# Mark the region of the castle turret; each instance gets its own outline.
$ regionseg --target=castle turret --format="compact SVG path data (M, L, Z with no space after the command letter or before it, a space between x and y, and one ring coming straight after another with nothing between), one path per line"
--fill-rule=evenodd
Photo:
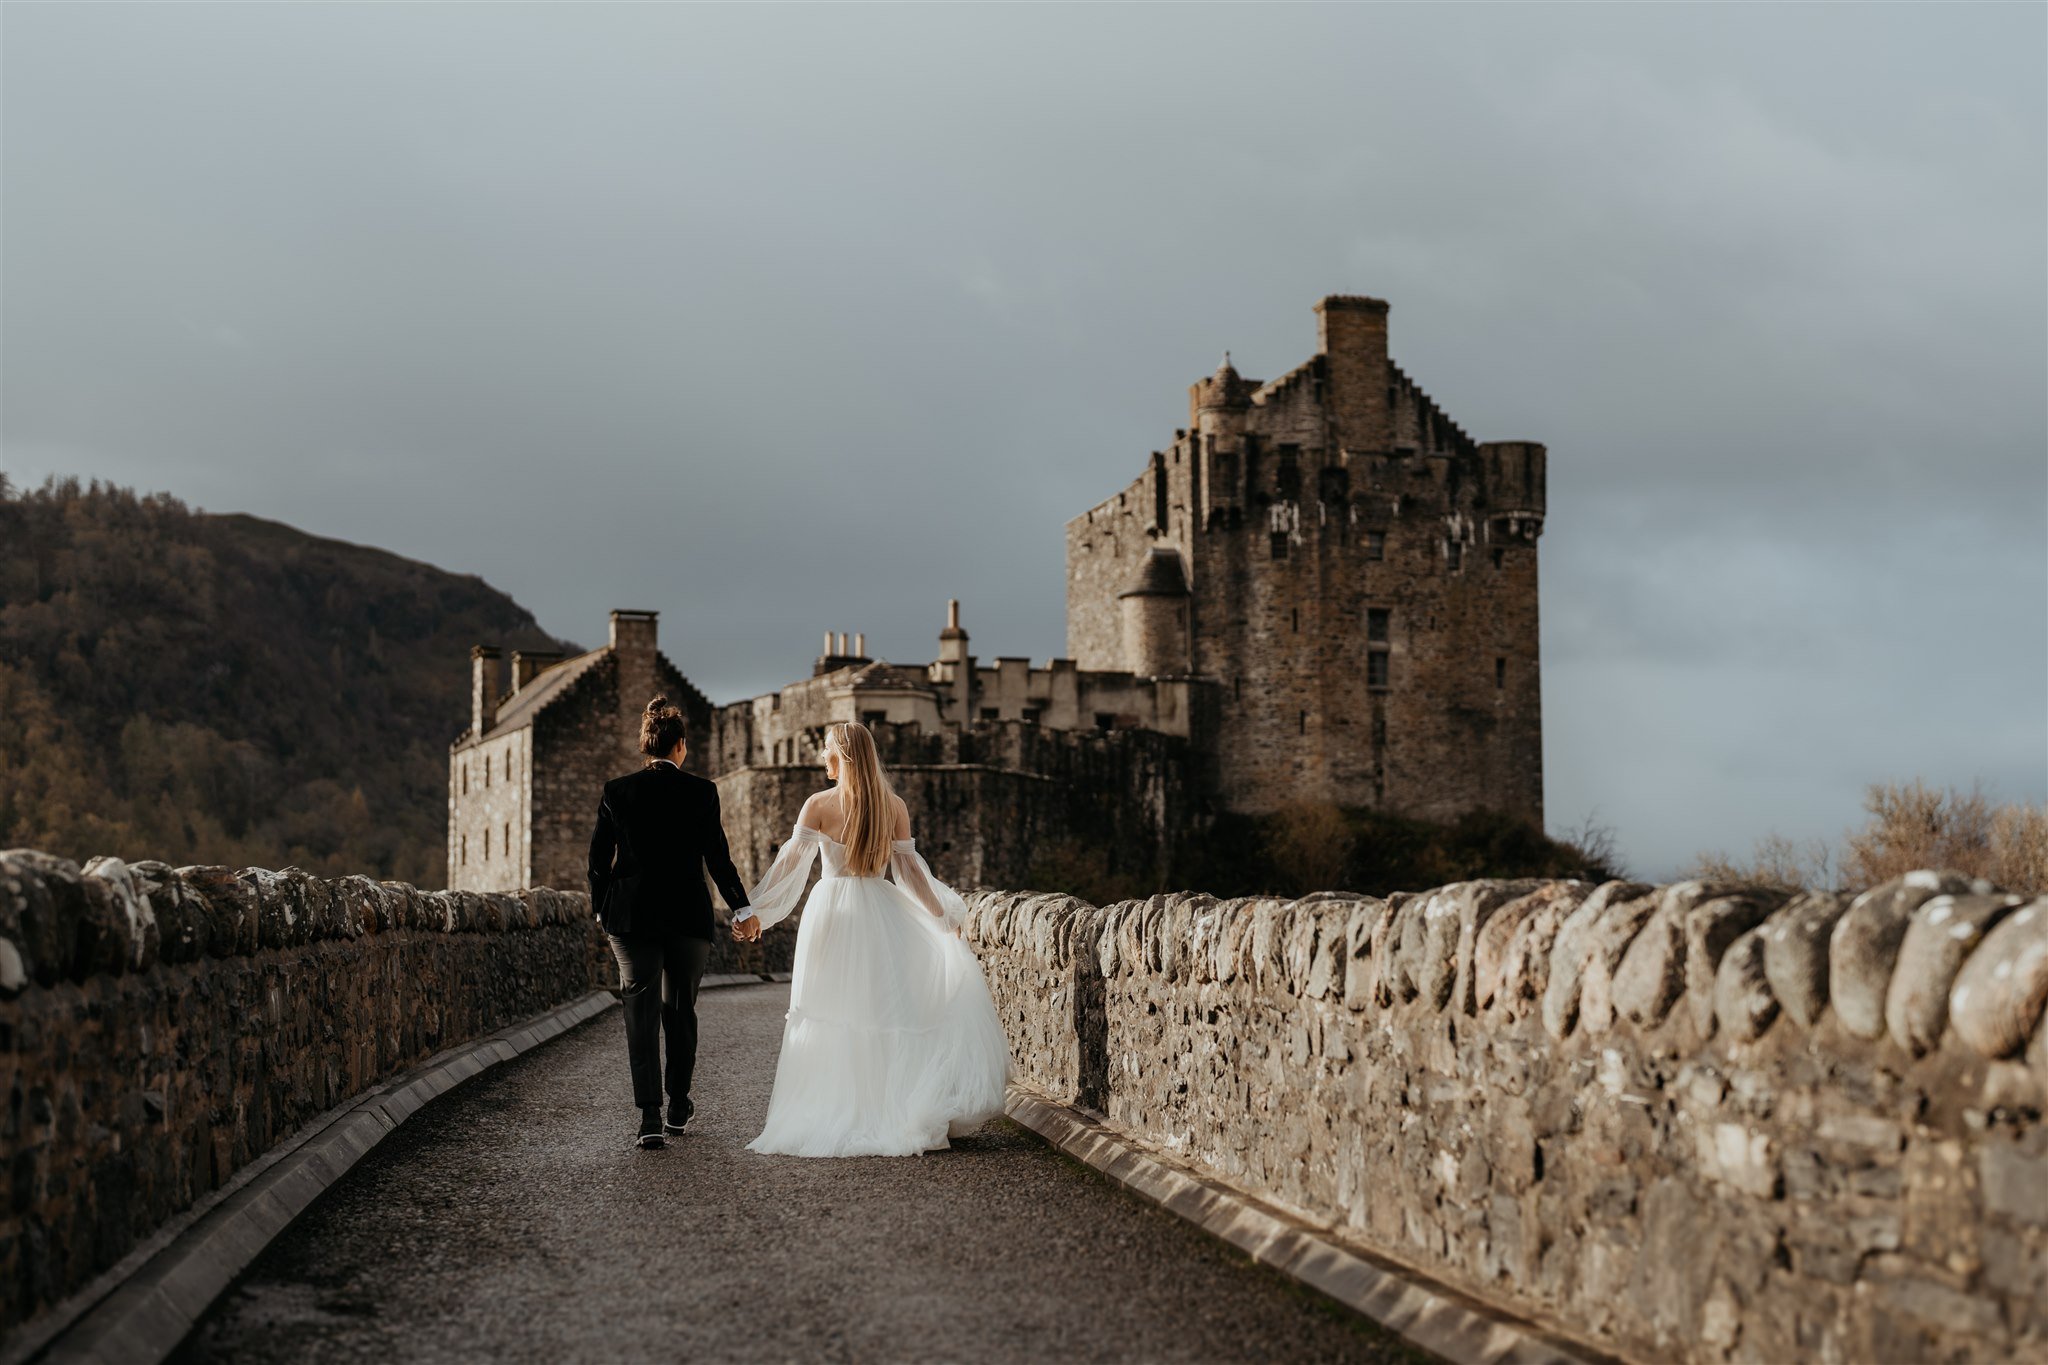
M1489 538L1497 543L1531 543L1541 534L1546 504L1546 448L1542 443L1519 441L1480 442L1479 447L1484 488L1489 517Z
M1130 587L1119 595L1123 634L1123 656L1126 669L1141 677L1182 676L1189 672L1189 591L1181 554L1175 549L1154 546L1146 554Z
M1216 373L1190 387L1191 423L1186 439L1191 471L1188 493L1195 525L1212 528L1233 524L1243 515L1245 433L1257 382L1243 379L1233 367L1227 350Z

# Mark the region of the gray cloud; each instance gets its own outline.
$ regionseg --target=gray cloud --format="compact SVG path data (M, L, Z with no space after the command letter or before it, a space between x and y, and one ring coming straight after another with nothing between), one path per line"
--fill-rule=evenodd
M1544 583L1548 805L1560 825L1598 806L1640 869L1667 873L1698 848L1840 830L1870 779L1992 780L2007 797L2048 796L2048 283L2043 11L2024 7L880 8L8 6L0 62L5 468L113 477L478 572L534 608L548 628L589 642L612 605L656 606L678 662L717 698L751 694L803 672L822 628L863 629L891 657L929 658L946 596L959 595L982 654L1062 651L1061 523L1129 479L1183 418L1185 387L1228 345L1246 374L1276 375L1313 350L1312 300L1333 291L1389 297L1395 357L1477 437L1544 439L1553 453Z

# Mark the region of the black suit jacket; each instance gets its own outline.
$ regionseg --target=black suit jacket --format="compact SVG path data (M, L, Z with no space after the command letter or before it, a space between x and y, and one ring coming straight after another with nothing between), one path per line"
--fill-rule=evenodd
M713 911L704 875L707 867L729 909L738 910L749 902L730 855L715 783L663 761L605 784L589 853L588 872L594 908L605 930L613 934L668 931L708 940L716 938Z

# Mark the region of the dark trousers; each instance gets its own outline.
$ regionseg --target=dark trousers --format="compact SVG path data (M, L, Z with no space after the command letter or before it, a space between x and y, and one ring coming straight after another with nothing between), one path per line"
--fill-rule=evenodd
M661 1105L664 1079L669 1100L679 1103L688 1097L697 1046L696 998L712 947L710 942L667 929L608 936L618 964L627 1036L629 1064L636 1107L645 1108ZM666 1037L665 1069L658 1060L658 1031Z

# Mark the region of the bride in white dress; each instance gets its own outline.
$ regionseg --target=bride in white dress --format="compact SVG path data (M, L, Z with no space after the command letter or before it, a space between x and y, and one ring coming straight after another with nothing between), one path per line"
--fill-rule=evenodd
M871 734L858 723L828 726L823 762L836 787L807 799L789 840L749 896L748 916L734 920L733 935L748 941L789 914L802 894L814 857L823 856L825 871L803 907L795 948L790 1002L767 1119L750 1150L813 1157L916 1154L942 1148L1002 1111L1009 1064L1007 1043L979 962L957 932L967 910L958 894L934 877L911 838L907 808L883 778Z

